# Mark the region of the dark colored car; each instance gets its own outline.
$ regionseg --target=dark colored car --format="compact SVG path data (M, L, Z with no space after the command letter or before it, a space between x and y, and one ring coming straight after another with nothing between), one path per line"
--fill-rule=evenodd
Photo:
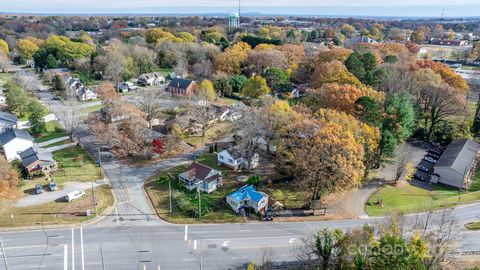
M440 157L440 155L436 153L430 152L426 155L438 160Z
M36 184L35 187L35 194L39 194L43 193L44 189L43 191L43 188L41 184Z
M273 217L268 215L264 215L263 217L262 215L262 221L273 221Z
M426 181L427 179L425 175L418 173L417 172L414 176L415 179L422 181Z
M431 170L426 167L422 165L418 165L420 166L417 166L417 169L423 172L427 172L427 173Z

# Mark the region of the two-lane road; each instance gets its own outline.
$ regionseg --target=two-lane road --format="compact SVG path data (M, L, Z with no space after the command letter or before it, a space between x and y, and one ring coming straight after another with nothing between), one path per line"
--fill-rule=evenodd
M201 225L179 225L151 223L142 222L138 225L130 226L100 223L83 229L83 261L84 269L164 269L200 269L200 263L203 269L225 269L244 268L248 262L258 261L262 248L269 247L273 249L275 261L295 261L295 247L301 244L301 239L325 228L337 228L345 230L361 226L366 223L374 224L381 219L367 219L365 220L345 220L316 222L223 224ZM82 255L80 229L75 227L72 239L72 229L28 231L0 233L0 237L4 244L9 270L32 269L64 269L65 262L67 269L72 269L72 246L75 269L82 269ZM459 246L457 251L480 251L480 233L463 231L458 234ZM475 204L453 210L452 214L457 220L459 226L466 222L480 219L480 204ZM2 266L3 254L0 258L0 270Z

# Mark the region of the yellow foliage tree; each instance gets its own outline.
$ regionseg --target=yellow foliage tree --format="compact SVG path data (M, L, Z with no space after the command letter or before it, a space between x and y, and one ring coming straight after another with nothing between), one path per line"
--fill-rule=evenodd
M0 53L3 54L3 55L8 57L9 53L9 47L7 43L7 42L2 39L0 39Z
M363 85L353 74L349 72L345 66L339 61L334 60L329 62L322 62L316 65L315 70L310 82L311 86L317 88L321 87L325 83L351 84L361 88Z
M242 69L242 65L244 64L248 57L248 53L251 49L250 45L244 42L239 42L234 45L230 47L223 52L217 55L214 60L214 63L216 71L223 72L229 74L236 74L241 73Z
M217 96L215 92L214 86L212 82L206 79L199 84L196 91L196 95L205 99L209 101L213 101L215 100Z
M27 59L31 59L33 55L39 48L35 43L28 39L21 39L16 42L15 47L15 51L20 54L20 57L27 60Z

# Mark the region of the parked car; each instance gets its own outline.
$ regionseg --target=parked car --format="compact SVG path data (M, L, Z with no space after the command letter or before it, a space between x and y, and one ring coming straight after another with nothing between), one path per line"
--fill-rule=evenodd
M125 92L137 90L139 88L134 83L130 82L124 82L118 86L118 90L121 92Z
M421 181L426 181L427 179L428 178L424 175L419 173L415 173L417 174L414 174L414 178Z
M262 221L273 221L273 217L268 215L264 215L263 217L262 215Z
M437 160L431 157L427 156L426 157L425 155L424 160L430 163L434 163L433 164L437 162Z
M440 157L441 156L437 154L432 152L430 152L426 155L438 160Z
M420 166L417 166L417 169L423 172L427 172L427 173L431 170L426 167L422 165L418 165Z
M41 184L36 184L35 187L35 194L39 194L43 193L44 189L43 191L43 188Z
M433 149L429 149L428 153L432 153L438 155L440 155L444 152L442 151L441 151Z
M74 200L78 199L85 196L85 192L80 190L78 190L70 193L65 196L65 200L68 202L70 202Z
M56 191L57 189L57 185L55 181L51 181L49 184L49 187L50 191Z

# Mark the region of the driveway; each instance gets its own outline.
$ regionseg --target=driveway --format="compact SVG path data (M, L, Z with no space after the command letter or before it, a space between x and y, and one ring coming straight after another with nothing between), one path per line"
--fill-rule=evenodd
M78 190L82 190L82 191L92 188L92 182L68 182L64 184L63 188L53 192L44 187L44 192L41 194L31 194L18 200L16 204L17 207L26 207L38 205L47 203L52 202L65 196L69 193ZM97 187L106 184L106 182L102 180L97 180L99 181L94 182L94 187Z
M348 191L341 195L335 194L335 198L327 204L327 211L335 213L346 218L369 218L365 210L365 204L372 195L379 189L386 184L392 182L395 176L395 160L391 164L387 164L378 171L377 175L374 179L364 183L362 186L356 189ZM423 143L412 142L406 144L407 150L410 156L410 162L416 167L421 161L423 157L427 152L428 146Z

